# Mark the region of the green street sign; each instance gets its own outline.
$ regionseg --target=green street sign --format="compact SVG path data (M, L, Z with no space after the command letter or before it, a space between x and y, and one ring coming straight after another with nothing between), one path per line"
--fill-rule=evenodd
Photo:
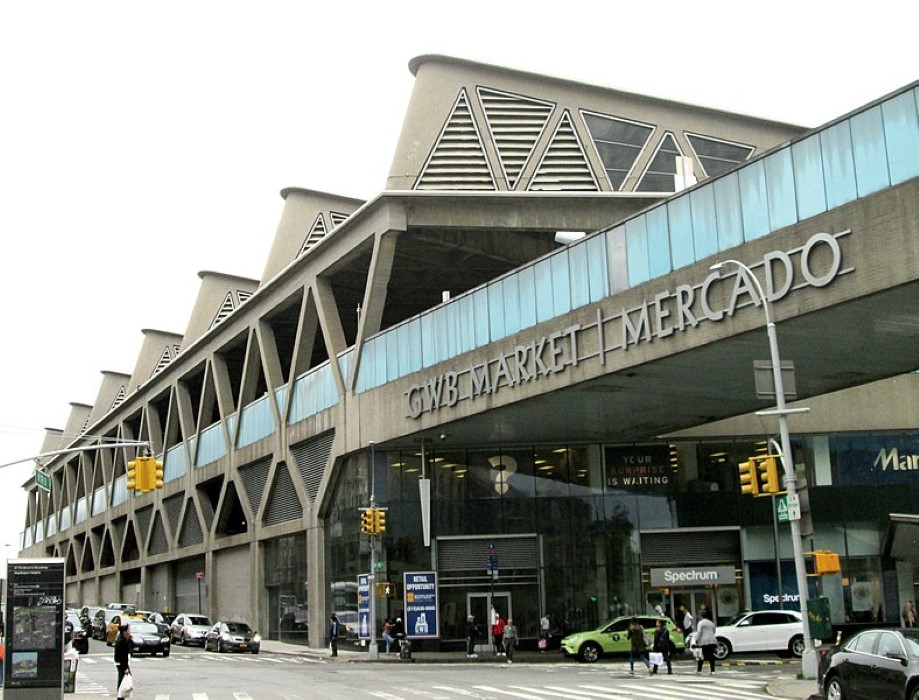
M51 476L40 470L35 470L35 479L37 486L45 491L50 494L51 490Z
M792 521L801 519L801 515L800 500L796 493L791 500L787 494L775 498L775 504L777 519L778 523L786 523Z

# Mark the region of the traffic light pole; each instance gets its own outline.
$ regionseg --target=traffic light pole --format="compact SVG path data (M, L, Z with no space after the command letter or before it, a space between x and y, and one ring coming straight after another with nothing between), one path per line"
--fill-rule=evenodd
M370 534L370 559L369 590L370 599L369 604L369 639L368 660L375 660L379 658L376 634L376 547L377 534ZM370 508L375 510L375 442L370 440L370 482L371 486L370 501Z
M750 284L754 285L764 308L771 360L774 389L776 398L776 409L758 412L757 415L774 415L778 417L787 496L789 503L797 501L796 478L787 420L788 413L800 413L802 409L788 409L786 406L776 329L770 313L770 303L757 277L747 265L737 260L729 259L717 263L711 266L711 270L719 270L729 263L735 265ZM816 678L817 666L816 653L810 631L807 607L807 577L799 519L792 519L790 523L800 607L803 623L804 651L802 657L802 675L806 678Z

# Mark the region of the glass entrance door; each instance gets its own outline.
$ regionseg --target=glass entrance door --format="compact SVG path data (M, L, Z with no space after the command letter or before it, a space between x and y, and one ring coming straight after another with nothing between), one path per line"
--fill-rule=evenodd
M712 619L716 620L715 599L712 589L671 589L671 610L674 621L682 630L683 617L680 611L681 606L691 613L694 619L698 621L706 610L712 614Z
M492 652L494 645L491 629L495 614L500 615L505 621L512 616L511 593L506 591L497 591L481 593L467 593L467 615L473 615L478 634L476 644L476 653L483 654Z

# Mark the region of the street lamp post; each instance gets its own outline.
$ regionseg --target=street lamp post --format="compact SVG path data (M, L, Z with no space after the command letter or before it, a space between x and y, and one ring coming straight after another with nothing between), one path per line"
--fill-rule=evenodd
M776 399L776 409L768 413L778 416L782 455L788 501L796 500L796 478L787 421L787 414L801 412L795 409L787 410L781 369L778 343L775 325L770 313L770 303L758 279L749 266L732 258L711 265L711 270L720 270L727 264L735 265L748 281L754 285L764 308L771 359L773 380ZM807 577L799 519L793 519L790 523L801 614L803 619L804 652L802 656L802 674L807 678L816 678L816 654L809 627L807 605Z

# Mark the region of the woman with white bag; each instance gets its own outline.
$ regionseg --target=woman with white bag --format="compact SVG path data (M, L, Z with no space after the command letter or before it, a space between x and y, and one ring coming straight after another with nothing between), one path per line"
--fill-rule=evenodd
M657 619L657 627L654 634L652 649L650 656L650 662L652 665L652 674L656 674L659 666L666 664L668 670L668 674L672 674L671 655L671 642L666 619Z
M132 641L130 634L130 629L128 624L122 624L119 628L119 635L114 644L114 660L118 673L116 698L121 699L129 698L134 689L132 676L129 664Z

